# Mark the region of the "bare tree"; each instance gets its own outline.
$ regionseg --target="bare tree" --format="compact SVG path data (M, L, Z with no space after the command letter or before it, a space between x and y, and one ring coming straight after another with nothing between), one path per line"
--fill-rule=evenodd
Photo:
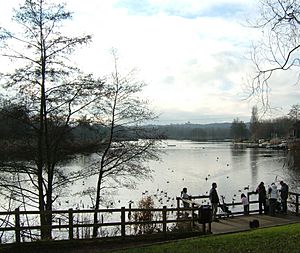
M102 102L99 109L95 108L97 113L95 115L97 119L104 127L108 129L108 133L102 144L103 149L98 154L100 158L98 163L94 164L94 169L98 176L96 188L95 209L99 209L101 200L101 191L109 185L110 187L131 186L135 179L142 179L150 176L151 169L146 166L145 161L152 159L158 159L156 143L159 141L159 136L156 130L142 125L149 120L154 119L154 113L149 109L147 101L144 101L138 96L145 84L135 80L133 71L126 75L121 75L118 68L118 60L115 49L113 51L114 64L115 70L106 81L105 89L107 96ZM97 227L98 219L96 211L93 219L95 226L93 232L93 237L97 237ZM98 113L102 107L102 114ZM110 185L113 184L112 180L117 183L114 185Z
M41 212L40 221L42 227L41 238L51 238L51 229L52 217L50 213L54 202L59 195L61 189L77 178L83 176L82 172L71 172L63 169L61 163L68 155L72 154L72 144L69 133L72 127L76 125L76 121L101 95L99 94L103 83L89 75L84 75L75 67L69 64L69 57L78 45L83 45L91 42L91 36L87 35L79 37L68 37L62 34L61 29L62 22L71 18L71 13L65 10L65 6L48 0L25 0L24 4L15 12L13 19L20 28L20 32L14 33L2 27L0 29L2 57L6 57L16 62L16 67L13 72L3 74L4 87L8 92L9 100L16 104L20 104L27 108L30 119L29 123L32 130L32 134L26 143L22 143L23 149L27 151L26 161L3 161L1 170L2 176L1 186L15 194L17 200L20 194L27 199L26 203L34 207L38 207ZM18 174L21 183L15 183L12 176Z
M299 1L291 0L260 0L261 5L260 8L261 11L260 18L255 21L257 22L250 24L255 28L263 30L263 39L253 47L251 57L256 69L256 73L251 83L251 95L259 95L265 109L270 108L269 97L270 90L272 83L271 79L277 71L281 71L298 70L300 63L299 55L300 49L300 5ZM299 83L299 73L296 82Z
M297 122L299 120L300 112L300 104L294 104L296 105L292 105L292 106L288 114L288 115L291 119L292 121Z
M232 123L230 129L232 137L235 141L241 141L247 138L248 138L248 130L245 123L242 121L238 119L240 118L235 118Z

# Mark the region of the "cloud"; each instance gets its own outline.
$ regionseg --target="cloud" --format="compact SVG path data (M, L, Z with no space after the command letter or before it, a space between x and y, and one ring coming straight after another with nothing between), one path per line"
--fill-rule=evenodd
M228 1L137 1L114 1L114 5L96 6L91 7L103 11L104 15L94 14L89 13L89 27L86 23L86 19L82 13L77 15L82 27L88 27L94 34L94 42L88 50L84 50L81 56L82 67L97 74L107 73L111 68L111 59L108 53L110 47L117 47L121 56L121 63L126 66L138 67L140 71L140 77L149 84L144 93L152 102L157 111L167 114L173 111L194 113L195 117L200 114L219 115L224 108L229 111L238 108L245 108L244 115L250 111L248 103L240 107L242 99L238 96L242 92L240 85L246 69L246 62L243 56L249 45L251 34L247 28L223 16L207 14L214 7L226 4L232 8ZM230 1L240 11L241 1Z
M187 121L193 119L202 118L204 114L208 119L227 118L231 122L233 117L246 118L251 112L251 101L244 101L242 86L246 75L250 71L251 63L245 59L245 54L249 49L251 41L257 38L257 32L242 25L245 21L244 15L254 13L256 2L252 0L136 0L113 0L107 1L89 0L88 2L76 1L67 1L67 8L74 12L73 20L68 22L64 32L72 36L84 33L93 35L93 43L86 48L81 49L73 55L72 62L78 64L85 72L91 72L100 77L110 73L113 68L113 61L109 52L112 47L117 48L120 55L120 64L126 69L137 67L140 71L138 77L144 80L149 85L145 88L144 95L148 97L156 111L163 114L165 118L181 118ZM279 101L280 91L273 93L274 98Z
M244 11L247 7L251 6L252 1L230 0L202 0L201 2L198 0L167 0L163 1L157 0L120 0L115 3L115 7L119 8L123 8L127 10L129 15L147 15L152 16L161 13L163 13L169 16L177 16L189 19L192 19L203 16L211 16L217 17L222 16L226 16L231 18L238 15Z

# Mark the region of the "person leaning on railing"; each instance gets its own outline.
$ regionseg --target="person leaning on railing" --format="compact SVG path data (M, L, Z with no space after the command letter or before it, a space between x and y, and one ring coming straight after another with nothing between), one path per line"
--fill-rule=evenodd
M190 206L188 202L183 200L191 200L191 196L187 193L187 189L185 186L181 192L181 197L183 204L184 207L187 208Z

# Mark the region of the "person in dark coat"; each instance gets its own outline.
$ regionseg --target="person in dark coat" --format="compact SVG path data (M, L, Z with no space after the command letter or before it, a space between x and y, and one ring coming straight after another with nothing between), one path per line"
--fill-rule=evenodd
M259 209L259 214L262 214L264 210L265 215L267 213L268 209L267 210L266 197L266 190L264 184L264 182L261 182L258 186L256 190L257 195L258 193Z
M218 194L216 188L217 188L217 184L214 182L213 184L212 182L212 187L209 194L209 198L212 206L212 213L213 219L214 221L218 221L216 214L217 214L218 207L219 203L219 199Z
M287 203L289 188L287 184L285 182L281 181L280 182L281 188L280 193L282 208L282 213L286 214L287 212Z

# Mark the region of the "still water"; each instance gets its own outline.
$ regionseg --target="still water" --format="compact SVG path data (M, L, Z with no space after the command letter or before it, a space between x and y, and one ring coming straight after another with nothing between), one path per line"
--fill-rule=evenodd
M240 201L240 194L249 190L255 190L258 184L264 180L266 187L275 181L278 185L280 180L285 180L289 185L297 175L297 172L288 168L287 163L287 151L280 150L245 148L236 148L229 142L200 142L167 140L163 148L163 152L160 157L160 161L152 161L147 164L153 170L152 179L147 180L142 182L138 182L135 189L119 189L114 195L111 204L115 207L128 206L128 201L134 201L133 206L137 206L138 201L143 197L149 195L153 196L157 207L165 205L170 206L176 206L176 196L179 196L183 187L187 187L190 195L206 195L211 187L212 182L216 182L218 186L217 190L220 195L225 195L225 202ZM92 180L89 184L93 184Z

